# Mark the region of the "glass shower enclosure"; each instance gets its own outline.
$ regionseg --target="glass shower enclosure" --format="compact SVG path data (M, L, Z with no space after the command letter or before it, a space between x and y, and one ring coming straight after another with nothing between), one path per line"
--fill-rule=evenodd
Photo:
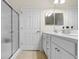
M19 48L19 14L6 2L2 0L1 3L1 59L7 59L11 58L11 57Z

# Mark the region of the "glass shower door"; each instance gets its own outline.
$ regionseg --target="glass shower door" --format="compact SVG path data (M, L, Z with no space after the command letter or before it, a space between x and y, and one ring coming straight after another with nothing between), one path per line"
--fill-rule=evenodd
M1 59L9 59L9 58L11 55L11 8L2 1L1 2Z
M18 38L19 39L18 37L19 33L18 35L19 31L18 33L19 28L18 24L19 26L18 22L18 18L19 16L13 9L12 11L12 28L13 32L12 35L13 47L13 53L15 53L19 47L19 42Z

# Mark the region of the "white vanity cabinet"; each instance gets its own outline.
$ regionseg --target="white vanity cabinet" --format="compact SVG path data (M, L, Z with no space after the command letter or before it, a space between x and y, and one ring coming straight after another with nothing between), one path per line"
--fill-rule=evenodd
M51 42L51 59L74 59L76 58L65 51L55 43L53 42Z
M53 34L54 35L51 34L43 33L43 49L48 58L49 59L77 59L77 40L69 38L64 37L66 38L62 37L64 36L60 37L62 36L57 36Z

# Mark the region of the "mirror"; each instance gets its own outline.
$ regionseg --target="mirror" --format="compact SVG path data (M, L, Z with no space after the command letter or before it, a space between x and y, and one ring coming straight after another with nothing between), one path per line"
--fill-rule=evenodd
M45 16L45 25L63 25L63 13L49 13L49 14Z
M63 13L55 13L55 25L63 25Z
M45 16L45 25L54 25L54 14L53 13L50 15Z

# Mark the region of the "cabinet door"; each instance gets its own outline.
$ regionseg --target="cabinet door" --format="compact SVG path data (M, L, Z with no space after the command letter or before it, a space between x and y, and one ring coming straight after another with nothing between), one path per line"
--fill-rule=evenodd
M61 59L60 55L61 53L59 52L58 54L56 50L57 50L57 46L52 42L51 43L51 59ZM59 54L59 53L60 53L60 54Z
M43 38L43 49L46 54L46 40L47 39Z
M46 54L48 58L49 59L50 59L50 48L47 48L46 50Z
M46 34L43 34L43 48L47 56L49 53L50 52L48 52L50 48L50 35ZM47 49L48 49L48 50L47 51Z
M50 48L50 38L47 38L46 41L46 48Z
M46 54L46 34L43 34L42 39L43 37L43 49Z
M50 36L46 41L46 54L48 58L49 59L50 59Z
M56 43L52 42L51 47L52 47L51 52L52 50L51 55L51 59L75 59L75 57L70 54L58 46Z

